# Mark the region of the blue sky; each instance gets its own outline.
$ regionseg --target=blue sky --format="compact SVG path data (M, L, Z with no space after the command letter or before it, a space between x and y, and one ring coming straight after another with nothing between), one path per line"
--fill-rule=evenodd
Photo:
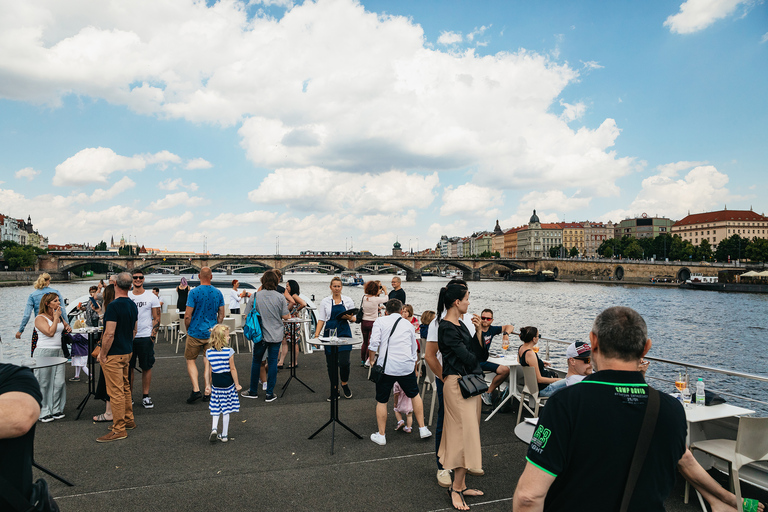
M272 254L279 236L281 253L350 247L387 254L396 238L415 249L434 246L441 235L458 236L493 227L497 218L505 229L527 222L534 207L543 221L614 220L645 213L679 219L687 213L730 207L765 212L768 111L768 11L765 1L699 0L657 2L385 1L320 0L251 2L135 1L127 12L121 2L0 2L0 213L22 218L31 215L36 228L54 243L95 242L123 235L149 247L202 251L204 239L213 253Z

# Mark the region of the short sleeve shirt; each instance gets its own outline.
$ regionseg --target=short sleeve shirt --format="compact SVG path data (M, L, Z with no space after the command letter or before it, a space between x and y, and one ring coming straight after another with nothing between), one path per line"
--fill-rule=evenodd
M502 333L502 326L489 326L488 330L484 332L483 337L484 341L486 345L490 345L492 341L494 336Z
M263 338L266 343L281 343L285 332L282 317L289 314L286 297L277 291L273 290L262 290L255 293L254 306L261 316L263 331Z
M151 336L153 323L152 316L152 309L161 307L159 298L155 294L150 291L145 290L143 294L139 295L135 295L131 290L127 296L136 304L138 311L138 315L137 338L145 338Z
M543 410L529 447L527 460L541 470L555 477L545 500L544 511L594 511L594 501L572 498L584 493L585 481L599 482L601 508L607 510L619 510L624 487L648 401L648 387L639 372L603 370L588 376L577 385L563 388L552 396ZM677 463L685 452L686 425L685 414L679 401L664 393L660 393L660 408L656 427L629 507L629 511L664 511L664 503L675 483Z
M188 335L198 339L206 339L210 338L210 330L217 324L218 310L225 305L223 295L219 290L210 285L201 285L191 290L188 296L186 306L194 309L188 330Z
M133 331L138 318L138 308L132 300L126 297L119 297L111 302L107 307L104 318L104 322L116 322L116 327L114 336L114 340L107 355L111 356L128 354L133 352Z
M19 437L7 439L0 439L0 476L8 481L12 487L19 489L24 496L29 498L31 492L32 478L32 465L35 425L27 433ZM31 369L8 364L0 364L0 395L11 392L18 392L25 393L31 396L40 404L42 403L42 396L38 382ZM11 506L0 497L0 510L11 510Z

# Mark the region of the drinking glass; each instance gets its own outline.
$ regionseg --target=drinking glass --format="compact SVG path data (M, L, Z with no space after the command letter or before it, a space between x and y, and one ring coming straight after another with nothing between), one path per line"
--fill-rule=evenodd
M507 351L509 347L509 341L508 339L506 340L502 340L502 350Z
M335 329L330 329L329 333L332 340L336 340L337 338L337 328L333 328Z

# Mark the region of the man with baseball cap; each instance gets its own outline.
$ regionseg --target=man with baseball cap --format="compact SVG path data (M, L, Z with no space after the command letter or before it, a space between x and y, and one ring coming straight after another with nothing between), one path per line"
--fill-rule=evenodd
M566 350L567 363L568 367L567 373L564 380L566 387L577 383L592 373L591 358L591 348L589 344L581 341L577 341L568 346Z

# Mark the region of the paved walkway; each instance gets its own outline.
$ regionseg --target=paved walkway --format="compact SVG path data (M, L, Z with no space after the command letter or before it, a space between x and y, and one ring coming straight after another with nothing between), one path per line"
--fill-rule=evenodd
M157 362L153 374L152 393L155 409L135 408L137 428L124 440L103 444L94 441L107 431L107 423L93 423L90 417L104 411L102 403L91 398L81 419L75 422L76 407L86 392L86 383L68 383L66 419L36 426L36 461L76 483L72 488L46 477L62 511L137 511L160 510L209 511L219 510L376 511L430 511L451 509L447 491L437 486L433 438L421 441L416 430L411 435L393 431L395 420L390 408L386 446L379 446L368 440L375 427L374 385L366 380L367 370L353 365L350 383L354 398L340 402L340 418L365 438L361 441L342 429L337 429L335 455L330 455L330 427L311 440L306 439L329 418L327 373L322 352L300 357L299 376L317 392L312 393L295 381L291 382L285 396L272 403L241 399L241 412L232 416L229 443L208 443L211 421L206 403L185 404L190 388L183 357L174 353L173 346L161 341L156 347ZM471 500L472 509L483 511L511 510L511 499L525 460L526 446L513 435L515 415L501 414L481 426L485 477L468 478L469 484L485 491L486 496ZM682 504L682 486L679 482L666 508L671 511L696 511L695 506ZM247 385L250 373L250 352L234 356L242 384ZM278 373L278 388L288 379L288 369ZM140 404L138 380L133 399ZM428 392L425 408L432 398ZM35 477L46 476L35 470ZM67 377L74 375L69 366ZM589 499L587 487L583 499Z

